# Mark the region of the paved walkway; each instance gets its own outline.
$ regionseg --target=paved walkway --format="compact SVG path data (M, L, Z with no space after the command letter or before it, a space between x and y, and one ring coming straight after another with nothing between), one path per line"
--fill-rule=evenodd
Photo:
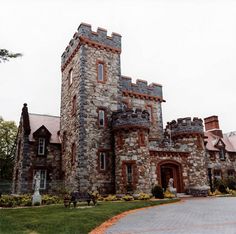
M199 198L187 199L182 202L160 206L138 211L128 215L121 219L114 225L107 229L106 234L136 234L140 233L147 234L209 234L236 234L236 197L231 198Z

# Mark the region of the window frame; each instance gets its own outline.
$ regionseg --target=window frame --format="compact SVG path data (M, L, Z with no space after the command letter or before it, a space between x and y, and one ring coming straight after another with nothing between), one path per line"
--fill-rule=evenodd
M99 170L102 171L106 171L107 169L107 161L106 163L107 159L107 153L104 151L100 151L99 154ZM103 155L103 160L102 158ZM103 168L102 166L103 164Z
M97 116L98 120L98 124L99 128L106 128L107 126L107 113L106 108L100 107L97 109L98 117ZM103 115L103 123L101 126L100 121L100 112L101 112L105 113Z
M72 99L72 108L71 113L73 117L76 113L76 95L74 95Z
M73 81L73 69L72 67L69 71L68 76L68 86L70 87L72 85Z
M97 60L96 64L97 76L97 82L100 83L106 83L106 66L105 62L101 60ZM98 79L100 78L100 71L102 71L102 79ZM102 65L102 70L99 69L100 65Z
M76 144L74 143L72 143L71 148L71 164L74 165L76 161Z
M220 147L222 148L219 148L219 158L221 161L225 161L226 159L226 154L224 153L226 153L224 148Z
M43 137L39 137L38 140L38 147L37 152L39 156L44 156L45 155L46 143L46 139ZM40 149L40 141L43 140L42 151L41 153Z

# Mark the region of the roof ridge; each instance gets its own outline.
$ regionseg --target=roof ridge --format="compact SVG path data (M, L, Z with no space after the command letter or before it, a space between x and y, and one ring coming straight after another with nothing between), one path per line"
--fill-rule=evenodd
M60 118L60 116L51 115L47 114L43 114L33 113L29 113L29 115L35 115L40 116L51 117Z

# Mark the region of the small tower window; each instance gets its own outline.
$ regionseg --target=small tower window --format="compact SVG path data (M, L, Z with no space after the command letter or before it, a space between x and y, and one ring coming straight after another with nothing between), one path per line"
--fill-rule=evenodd
M72 100L72 115L75 115L76 111L76 95L75 95Z
M104 152L100 152L99 155L99 164L100 170L106 170L106 153Z
M76 147L75 143L73 143L71 149L71 161L72 165L75 163L76 159Z
M105 127L105 110L101 109L99 109L98 112L98 116L99 126L101 127Z
M39 138L38 145L38 155L44 155L45 153L45 138Z
M69 87L73 82L73 69L70 69L68 76Z
M103 83L105 82L105 66L104 62L100 61L98 61L97 64L97 78L98 82Z
M132 184L132 180L133 180L132 176L133 172L132 171L132 165L131 164L127 164L126 166L127 174L127 182L128 184Z

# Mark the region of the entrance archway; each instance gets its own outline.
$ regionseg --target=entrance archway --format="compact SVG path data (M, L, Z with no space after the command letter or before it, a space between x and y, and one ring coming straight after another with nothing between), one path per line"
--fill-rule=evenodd
M169 179L172 178L174 179L174 186L177 190L178 193L184 192L183 185L182 173L182 169L181 164L173 160L166 160L159 163L157 168L158 170L158 178L159 182L162 187L162 188L166 189L168 186Z

